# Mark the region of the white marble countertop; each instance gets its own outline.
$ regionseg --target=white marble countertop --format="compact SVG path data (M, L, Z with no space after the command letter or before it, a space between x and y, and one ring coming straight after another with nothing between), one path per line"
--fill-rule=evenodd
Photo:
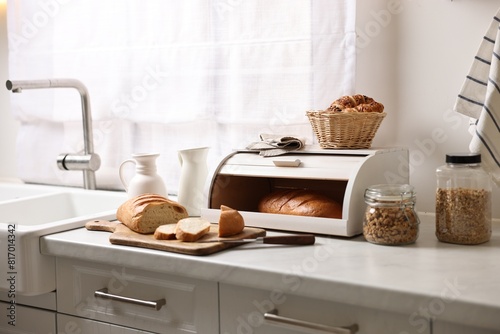
M194 256L109 244L109 233L88 231L83 228L41 237L41 254L61 257L66 257L197 278L269 290L277 290L298 295L396 312L408 315L410 321L415 321L423 316L492 329L500 329L500 224L495 224L491 240L483 245L468 246L440 243L434 235L434 216L421 214L420 236L415 244L403 246L383 246L367 243L362 236L354 238L317 237L315 246L276 246L247 244L206 256Z

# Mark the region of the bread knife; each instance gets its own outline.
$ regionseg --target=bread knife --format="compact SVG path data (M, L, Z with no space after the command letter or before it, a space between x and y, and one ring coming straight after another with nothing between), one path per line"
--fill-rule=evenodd
M197 241L200 243L211 243L215 242L230 243L256 243L271 244L294 245L311 245L315 243L315 236L311 234L305 234L301 235L296 235L274 236L269 236L253 238L245 239L219 239L203 240Z

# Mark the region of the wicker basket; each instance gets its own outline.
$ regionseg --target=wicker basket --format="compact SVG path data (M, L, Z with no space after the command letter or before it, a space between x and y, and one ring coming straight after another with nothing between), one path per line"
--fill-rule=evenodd
M370 148L373 139L382 121L387 113L363 112L356 112L348 113L320 111L308 111L307 115L314 131L319 141L320 147L324 148L345 149L355 149Z

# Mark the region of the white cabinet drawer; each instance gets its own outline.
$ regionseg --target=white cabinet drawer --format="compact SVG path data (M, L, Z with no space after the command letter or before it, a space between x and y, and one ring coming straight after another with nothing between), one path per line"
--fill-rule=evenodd
M220 321L222 334L239 333L268 334L329 333L341 333L332 328L358 326L358 330L352 333L390 333L421 334L430 333L430 327L424 319L416 326L412 326L408 316L349 305L302 297L287 295L279 291L267 291L225 284L220 284ZM277 309L278 319L268 319L265 314Z
M217 283L121 267L57 258L57 313L64 313L92 320L96 320L159 333L218 333L218 287ZM96 295L96 291L101 291L101 295Z
M433 323L433 334L468 334L472 333L477 334L500 334L500 329L495 330L491 329L487 329L462 325L463 324L458 324L447 322L440 320L435 320Z
M147 333L152 334L152 332L148 332L124 327L112 324L90 320L62 314L57 314L57 324L58 334L82 334L86 333L99 334L130 334Z
M13 304L0 302L0 307L3 311L2 321L0 323L0 333L5 334L21 334L56 333L56 312L19 305L11 306Z
M30 296L16 295L15 300L16 304L26 306L30 306L43 309L56 311L56 292L54 291L49 293L34 296ZM9 293L6 291L0 291L0 301L10 302L11 298L9 298Z

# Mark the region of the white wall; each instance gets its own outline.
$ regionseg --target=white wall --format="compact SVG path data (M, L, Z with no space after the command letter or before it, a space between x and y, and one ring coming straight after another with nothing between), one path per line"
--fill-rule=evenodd
M444 162L444 155L449 152L467 151L470 137L467 131L468 119L452 113L451 109L483 35L500 5L500 0L358 0L357 28L359 36L358 43L357 92L372 96L385 104L388 115L384 121L374 141L374 146L407 146L410 150L410 181L417 189L418 211L434 211L435 169ZM15 177L15 140L17 124L9 113L8 93L4 86L7 75L7 63L4 0L0 0L0 149L1 158L0 178ZM494 217L500 218L500 206L495 206ZM499 189L495 189L494 200L499 201Z
M407 146L410 150L410 182L417 189L417 210L434 212L435 169L444 163L445 153L467 151L471 137L468 133L468 118L452 112L453 105L483 36L500 6L500 0L357 0L358 16L357 20L358 44L357 91L374 97L385 104L387 115L374 141L376 146ZM500 199L500 189L496 188L492 197L497 204ZM500 218L500 207L494 205L494 217Z

